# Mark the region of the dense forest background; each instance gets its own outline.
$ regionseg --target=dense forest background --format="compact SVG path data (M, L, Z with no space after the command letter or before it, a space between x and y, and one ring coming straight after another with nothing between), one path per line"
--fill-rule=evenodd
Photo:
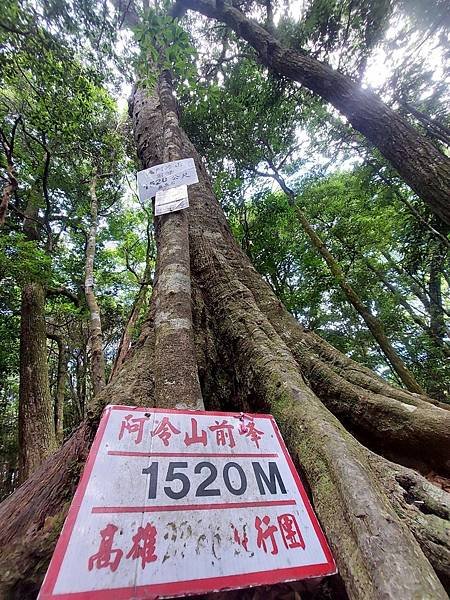
M0 596L20 600L36 598L105 404L200 408L273 413L304 482L339 567L339 575L324 581L316 598L445 598L450 585L449 398L450 94L450 8L447 1L399 0L184 0L155 2L122 0L5 0L0 17L0 327ZM136 171L187 156L194 158L200 182L189 187L190 209L154 219L152 204L137 197Z
M19 485L19 397L37 391L48 398L54 449L80 424L92 399L115 374L132 342L138 339L151 297L156 255L151 204L139 202L134 176L140 168L133 144L126 102L136 70L144 86L154 84L150 64L158 59L158 47L167 47L164 67L172 69L182 125L204 159L236 239L285 306L300 323L398 387L406 385L382 344L386 342L419 390L442 402L449 402L449 227L407 185L383 155L323 98L260 63L254 49L220 23L190 12L178 25L164 3L144 8L139 24L130 24L120 3L48 0L34 3L6 0L0 19L0 175L2 179L0 277L0 498L5 498ZM447 157L450 143L449 43L450 9L447 3L415 0L307 0L287 3L265 1L234 3L261 21L284 43L330 65L372 90ZM40 361L41 381L28 382L32 361ZM46 356L38 356L38 336L46 336Z

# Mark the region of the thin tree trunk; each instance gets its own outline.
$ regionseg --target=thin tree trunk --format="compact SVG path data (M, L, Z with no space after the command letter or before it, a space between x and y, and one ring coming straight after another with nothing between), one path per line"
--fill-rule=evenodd
M56 441L59 446L62 445L64 437L64 404L68 367L68 349L64 339L58 335L47 333L47 337L48 337L56 342L58 347L58 359L55 396L54 405L54 418Z
M429 290L426 289L425 285L421 282L410 272L398 266L395 260L387 252L382 252L383 255L390 267L401 276L407 276L411 281L411 289L416 296L421 302L431 317L431 304L436 304L436 299L429 297ZM440 308L447 316L450 316L450 312L448 311L441 305Z
M224 409L273 411L291 452L309 486L314 506L333 550L349 596L355 600L415 598L443 599L447 597L429 561L443 578L449 574L450 542L444 538L449 525L450 497L413 471L393 464L367 450L350 435L311 389L313 383L316 387L324 376L316 368L325 364L336 378L327 382L344 401L349 390L361 397L347 401L359 407L360 416L383 396L369 391L371 385L385 392L385 402L376 419L372 413L372 428L376 430L387 424L391 401L396 406L410 402L415 411L404 410L404 416L410 416L403 433L399 419L395 428L403 435L410 433L418 414L447 416L445 411L422 402L410 393L392 387L300 327L286 311L235 243L222 211L214 197L204 166L182 131L182 157L195 157L200 183L190 188L189 233L196 349L199 370L209 409L213 401ZM88 418L50 461L0 506L0 570L3 574L0 591L5 597L27 600L35 596L56 540L103 407L108 402L152 407L155 403L154 372L156 298L140 337L118 375L92 403ZM163 117L159 99L148 99L142 91L135 93L133 110L137 148L144 168L163 161L162 147ZM310 369L300 364L301 352L315 363ZM448 444L440 442L440 456L448 455ZM360 385L350 383L344 376L350 379L356 375ZM333 355L324 360L314 351Z
M450 147L450 129L443 124L437 120L431 118L427 115L406 102L401 103L406 109L409 112L435 137L440 141Z
M425 394L425 392L394 349L385 332L382 323L370 311L347 281L341 267L331 254L325 244L315 232L309 223L304 213L298 208L295 209L303 229L326 262L336 281L348 300L359 314L362 318L375 339L391 367L408 390L420 394Z
M411 318L422 330L430 339L435 346L446 356L450 357L450 348L444 341L442 336L438 337L426 321L422 318L405 298L402 293L391 284L380 269L376 267L362 254L357 252L358 257L362 260L369 270L373 272L377 278L392 294L400 305L404 308ZM335 236L344 247L351 251L354 251L340 236L333 232Z
M97 177L95 174L91 181L90 190L90 208L91 218L86 250L85 281L85 295L90 317L91 370L93 393L95 397L106 386L105 372L105 363L103 351L103 340L100 309L98 305L94 290L94 264L96 248L96 242L98 222L98 201L96 191Z
M273 165L269 163L274 172L273 176L288 197L294 209L302 227L316 249L321 255L348 301L355 309L361 317L377 342L388 363L408 390L412 392L425 395L426 393L413 376L393 347L385 333L382 323L370 311L347 281L344 273L339 264L328 249L326 245L313 229L302 210L295 203L295 194L286 184Z
M256 51L261 62L269 68L279 74L302 84L329 102L343 114L355 128L374 144L388 161L392 164L404 180L429 206L432 211L445 223L450 224L450 159L442 153L401 116L383 103L377 95L370 91L362 89L359 84L325 64L303 53L283 46L277 38L254 21L248 18L230 3L211 0L177 0L182 7L192 9L226 24L240 37L249 43Z
M128 319L121 337L117 353L112 370L111 369L110 381L114 378L124 362L127 354L131 346L134 330L147 296L149 282L146 282L144 273L144 283L142 283L135 301L134 302Z
M4 225L9 204L11 198L14 194L18 187L18 183L13 170L12 170L8 164L8 181L5 185L3 189L2 197L0 203L0 226Z
M147 238L146 263L140 286L139 291L135 299L128 319L122 334L118 349L111 372L109 382L113 379L121 367L130 348L132 343L133 333L137 322L140 316L148 294L149 287L152 283L151 273L154 258L153 253L153 237L151 231L151 226L150 217L148 214L147 225Z
M19 116L12 127L11 134L9 142L1 129L0 130L0 142L3 148L5 155L6 163L7 181L3 188L2 197L0 203L0 228L4 225L10 201L18 188L17 172L15 168L13 156L16 131L21 118Z
M439 245L432 254L430 265L428 289L429 289L430 305L430 328L434 337L444 343L444 339L446 330L442 300L441 278L443 265L445 258L445 253L442 247Z

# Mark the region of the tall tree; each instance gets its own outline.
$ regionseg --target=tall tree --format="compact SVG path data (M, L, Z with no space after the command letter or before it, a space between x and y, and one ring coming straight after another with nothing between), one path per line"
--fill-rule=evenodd
M182 386L187 374L186 401L197 407L202 393L208 407L272 412L308 484L314 505L333 549L348 595L352 598L446 598L446 594L438 578L448 581L450 546L447 537L450 505L448 495L405 465L446 474L450 468L448 455L450 412L411 393L388 385L384 380L341 353L292 318L234 241L222 209L214 196L205 165L178 124L176 104L171 92L167 61L160 61L157 73L147 59L162 47L154 41L155 27L178 57L177 49L186 50L186 36L164 15L161 20L148 13L148 22L142 22L136 34L142 39L150 29L152 45L143 43L144 73L133 93L130 109L134 127L134 138L143 169L175 157L194 157L200 182L189 189L190 207L182 216L172 215L156 220L157 253L156 288L140 337L114 378L93 401L84 420L63 447L1 505L0 593L13 598L33 598L40 584L104 405L109 402L146 405L175 405L180 400L167 392L166 369L161 368L161 350L168 350L173 361L172 377ZM187 370L177 354L179 339L187 358ZM188 70L177 63L174 72L182 75ZM181 243L176 244L175 224L179 224Z
M427 203L432 211L450 226L450 210L448 200L450 193L450 159L412 126L400 115L383 103L379 97L345 75L301 51L283 45L273 34L253 20L247 17L241 10L226 2L217 3L212 0L179 0L179 8L175 12L192 9L226 24L240 37L248 42L256 51L261 62L274 72L300 83L330 103L345 115L354 128L363 134L395 168L408 185Z
M449 498L415 472L377 456L358 443L323 405L340 409L336 412L352 430L361 425L361 417L382 433L383 442L377 448L389 453L388 446L411 461L414 447L416 460L432 460L439 470L446 469L445 449L448 445L447 413L407 392L394 389L305 330L289 316L234 242L222 211L214 198L205 168L186 136L179 130L182 157L194 156L201 183L190 188L189 233L196 349L201 386L208 391L209 407L219 404L224 408L270 410L275 416L294 457L299 460L309 484L316 509L330 541L349 595L353 598L427 596L445 599L445 593L423 551L440 574L447 573L447 547L442 534L448 524L443 509ZM151 405L155 402L152 366L155 352L154 302L149 314L150 319L135 350L92 407L90 416L53 459L0 507L1 518L7 525L1 532L3 572L9 575L3 583L4 594L13 588L23 599L35 589L47 563L37 576L33 548L37 543L48 560L65 509L60 501L75 488L77 477L66 465L83 462L104 403L119 400L123 403ZM133 119L138 149L144 168L163 160L164 96L150 97L142 90L134 92ZM41 529L37 527L25 546L21 544L22 537L36 519L50 527L44 544ZM383 538L383 544L373 543L373 531ZM438 539L443 550L437 552L433 539ZM422 511L410 499L420 499Z
M98 219L98 214L99 210L97 192L97 181L98 175L94 173L90 185L90 223L86 246L85 290L85 294L90 316L91 369L92 377L93 391L94 395L99 394L106 385L105 363L103 351L103 340L100 309L94 291L94 263L97 237Z

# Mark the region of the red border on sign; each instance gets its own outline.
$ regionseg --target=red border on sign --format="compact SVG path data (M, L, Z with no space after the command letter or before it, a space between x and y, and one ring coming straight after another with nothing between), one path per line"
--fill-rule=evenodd
M336 572L336 566L327 542L312 508L298 473L288 452L273 416L265 414L245 414L244 417L269 419L279 442L322 549L328 562L317 565L310 565L233 575L142 586L60 594L53 594L54 589L85 493L110 415L112 410L182 414L186 415L195 414L205 416L229 416L242 417L241 413L232 413L212 411L198 411L132 407L116 405L110 405L105 408L79 484L75 494L41 589L37 600L127 600L131 594L134 600L155 599L161 595L186 595L237 588L258 586L307 578L331 575Z

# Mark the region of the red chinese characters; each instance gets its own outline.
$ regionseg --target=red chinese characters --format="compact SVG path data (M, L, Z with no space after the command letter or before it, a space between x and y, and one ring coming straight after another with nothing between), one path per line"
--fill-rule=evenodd
M232 432L235 427L227 422L229 421L223 420L221 424L216 420L215 422L216 424L209 427L209 430L216 433L216 441L217 445L222 446L228 445L230 448L234 448L236 444Z
M243 530L242 537L241 536L238 529L233 525L231 525L233 532L233 536L234 542L243 547L246 552L248 552L248 544L249 540L246 533L245 528L245 526Z
M109 523L100 533L101 540L98 552L88 558L88 568L90 572L93 568L100 569L109 567L112 572L115 572L119 566L124 554L123 550L119 548L113 548L114 542L114 537L119 528L116 525ZM126 559L141 559L141 565L143 570L148 563L158 560L155 552L157 531L153 524L147 523L145 527L139 526L136 534L132 538L133 544L126 556Z
M278 548L275 537L275 532L277 531L277 527L270 524L270 517L266 515L261 519L258 515L255 519L255 526L258 532L257 537L257 547L263 549L266 554L268 550L266 541L270 541L272 547L271 554L275 555L278 554Z
M270 553L274 555L278 554L278 547L275 534L280 531L285 547L289 550L299 548L305 549L305 542L294 514L284 514L277 517L278 527L270 523L270 517L266 515L261 520L260 516L255 518L255 527L257 531L257 547L262 549L266 554L268 551L267 543L270 542L272 549Z
M123 556L123 551L118 548L113 548L114 540L114 536L118 529L118 527L113 524L108 524L104 529L100 531L101 540L98 552L90 557L88 561L88 568L90 572L93 568L100 569L109 567L112 572L116 571Z
M155 553L156 541L156 528L148 522L145 528L140 526L137 532L133 537L133 545L126 557L134 559L140 558L142 568L144 569L147 563L153 562L157 560L157 557Z
M149 432L151 437L158 437L166 448L170 446L172 436L184 434L183 440L186 447L194 445L224 447L235 448L240 436L247 438L259 449L261 440L265 432L256 428L253 417L241 414L239 426L226 419L215 419L213 425L193 417L190 420L190 430L181 432L173 423L172 416L163 416L160 420L156 420L153 430ZM145 425L148 421L149 414L143 417L137 417L132 414L127 414L122 420L118 436L119 440L125 439L129 435L136 445L144 441L146 435Z
M159 423L155 429L151 433L151 437L158 436L162 441L165 447L168 447L170 438L175 434L176 435L182 433L176 427L171 424L168 417L164 417Z
M200 435L198 432L198 426L197 419L191 417L191 436L186 432L184 439L185 446L190 446L193 444L201 444L206 447L207 443L207 432L202 429Z
M135 440L135 444L138 444L142 441L144 429L144 425L146 421L146 417L134 417L130 413L130 415L125 416L121 424L121 427L119 435L119 441L123 438L125 432L130 433L137 433Z
M278 516L278 522L284 543L287 549L300 548L305 549L305 543L295 516L291 514L285 514Z
M259 441L265 433L257 429L252 419L246 424L241 424L239 431L240 434L250 438L250 441L254 443L259 450Z

